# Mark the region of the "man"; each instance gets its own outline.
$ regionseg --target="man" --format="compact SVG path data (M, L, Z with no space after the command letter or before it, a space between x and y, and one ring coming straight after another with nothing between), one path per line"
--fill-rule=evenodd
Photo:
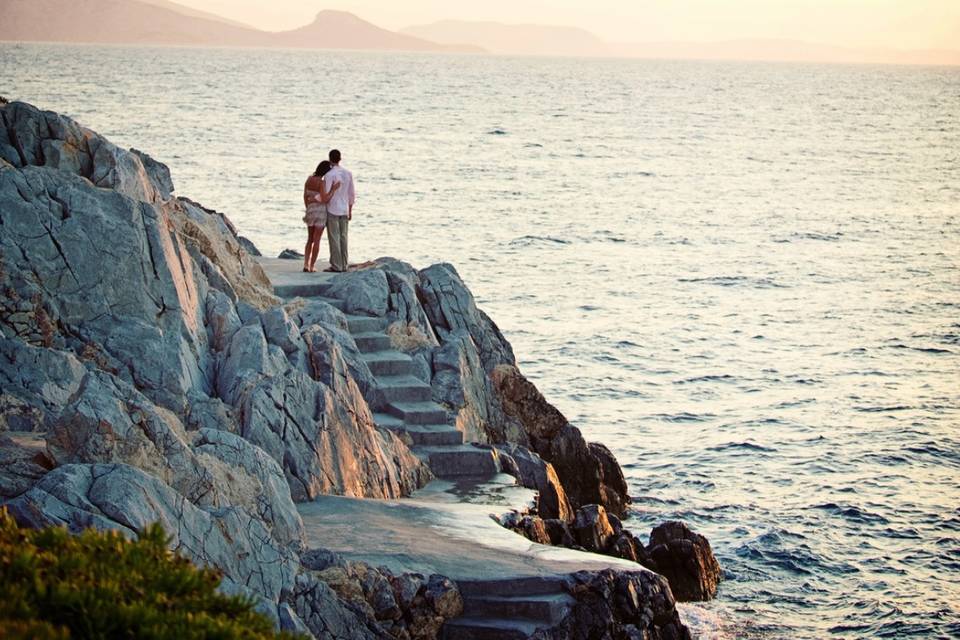
M329 161L333 166L323 177L325 188L329 191L336 182L340 185L327 204L327 230L330 253L330 267L323 271L334 272L346 272L348 268L348 228L349 222L352 218L352 211L355 200L355 189L352 173L346 169L340 166L341 154L339 150L334 149L329 152Z

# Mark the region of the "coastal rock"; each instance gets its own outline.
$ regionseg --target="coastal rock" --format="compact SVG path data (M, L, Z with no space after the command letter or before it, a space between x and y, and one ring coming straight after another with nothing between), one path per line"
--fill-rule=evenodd
M552 638L606 638L621 640L640 638L652 640L691 640L691 635L681 621L668 585L663 577L645 569L632 572L608 569L596 572L581 571L572 575L568 588L576 603L562 625L545 637Z
M575 519L571 527L575 538L579 545L589 550L600 551L605 550L615 535L604 508L598 505L586 505L577 510Z
M433 329L442 344L447 341L450 334L459 329L466 330L475 344L484 370L489 374L497 365L504 364L515 365L516 361L511 347L494 322L477 307L473 296L451 264L440 263L419 271L420 287L418 296Z
M388 309L389 288L387 278L383 270L377 269L364 269L341 274L332 280L325 294L329 297L344 301L344 311L348 314L384 317Z
M611 453L601 445L586 442L577 428L572 426L556 408L549 404L539 391L514 366L500 365L493 370L491 378L506 415L518 421L523 427L529 439L530 448L553 466L571 504L575 508L588 504L599 504L614 515L623 515L629 500L626 483L619 465Z
M257 514L270 530L275 540L297 552L302 548L304 534L302 521L293 501L282 468L263 450L237 435L225 431L210 429L202 429L193 437L193 449L203 463L212 468L218 490L230 504L242 507L248 511Z
M278 259L295 260L303 260L305 256L301 253L296 250L287 248L281 251L278 255Z
M709 543L705 537L692 531L683 522L671 521L660 525L651 532L648 550L654 569L666 577L670 584L677 601L700 601L712 599L715 595L722 576L722 572Z
M448 333L441 347L432 351L432 400L446 407L452 415L457 429L464 433L464 441L487 443L505 440L503 436L495 431L495 422L491 420L491 407L488 401L492 396L489 381L483 370L477 350L467 330L461 329Z
M351 379L364 398L372 399L372 394L377 385L376 380L361 354L352 335L346 331L329 325L314 324L307 327L302 333L307 349L311 376L341 394L349 397L355 402L359 402L358 398L352 394L347 381Z
M10 435L0 434L0 500L12 498L24 493L51 469L55 466L55 462L49 458L45 450L45 446L42 440L28 438L21 434Z
M208 511L202 510L157 478L131 466L120 464L71 464L52 470L28 491L7 503L8 509L21 526L41 527L63 525L75 533L87 527L118 530L131 538L148 525L158 521L171 537L170 548L203 565L217 567L237 584L245 585L271 602L278 601L282 590L292 588L298 565L296 555L275 544L269 532L258 520L243 509L232 507Z
M329 585L321 580L312 572L303 572L296 576L294 588L284 597L297 616L307 627L318 640L383 640L388 636L377 628L369 628L365 619L346 606Z
M346 317L341 311L327 302L321 300L297 298L285 306L288 315L296 321L302 332L312 325L321 325L331 329L338 329L344 332L348 332L348 326Z
M416 269L407 263L391 258L379 258L373 264L384 272L387 280L388 294L386 318L390 324L400 323L410 332L416 332L423 340L427 348L437 347L438 342L426 313L418 298L419 275Z
M557 519L570 523L574 518L574 511L552 465L544 461L540 456L526 448L515 444L501 444L494 447L500 454L504 471L514 476L520 485L537 490L538 494L536 512L542 519Z

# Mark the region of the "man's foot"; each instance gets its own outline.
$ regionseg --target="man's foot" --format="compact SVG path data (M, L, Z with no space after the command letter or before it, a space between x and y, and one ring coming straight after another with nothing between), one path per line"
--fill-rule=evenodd
M329 267L323 270L325 272L338 273L341 271L332 267Z

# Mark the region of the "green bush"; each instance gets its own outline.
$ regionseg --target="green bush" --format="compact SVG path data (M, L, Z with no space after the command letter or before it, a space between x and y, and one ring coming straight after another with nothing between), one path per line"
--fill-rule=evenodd
M22 529L0 508L0 639L50 639L84 638L95 639L133 638L157 640L174 639L239 639L292 638L275 632L271 620L254 610L250 599L224 595L216 591L222 577L215 570L195 567L188 560L168 550L166 536L161 526L153 525L140 533L138 541L129 541L119 533L88 530L76 536L61 527L40 530Z

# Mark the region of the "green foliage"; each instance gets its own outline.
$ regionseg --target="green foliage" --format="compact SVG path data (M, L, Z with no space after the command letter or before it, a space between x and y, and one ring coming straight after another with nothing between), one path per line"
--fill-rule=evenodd
M86 531L77 536L60 527L37 530L19 528L5 510L0 510L0 639L28 639L63 640L69 638L109 639L132 638L155 640L178 639L241 639L290 638L284 634L275 634L271 620L253 610L253 603L244 597L226 596L216 591L222 577L212 569L196 567L186 559L168 550L166 534L157 523L140 533L138 541L130 541L118 532Z

